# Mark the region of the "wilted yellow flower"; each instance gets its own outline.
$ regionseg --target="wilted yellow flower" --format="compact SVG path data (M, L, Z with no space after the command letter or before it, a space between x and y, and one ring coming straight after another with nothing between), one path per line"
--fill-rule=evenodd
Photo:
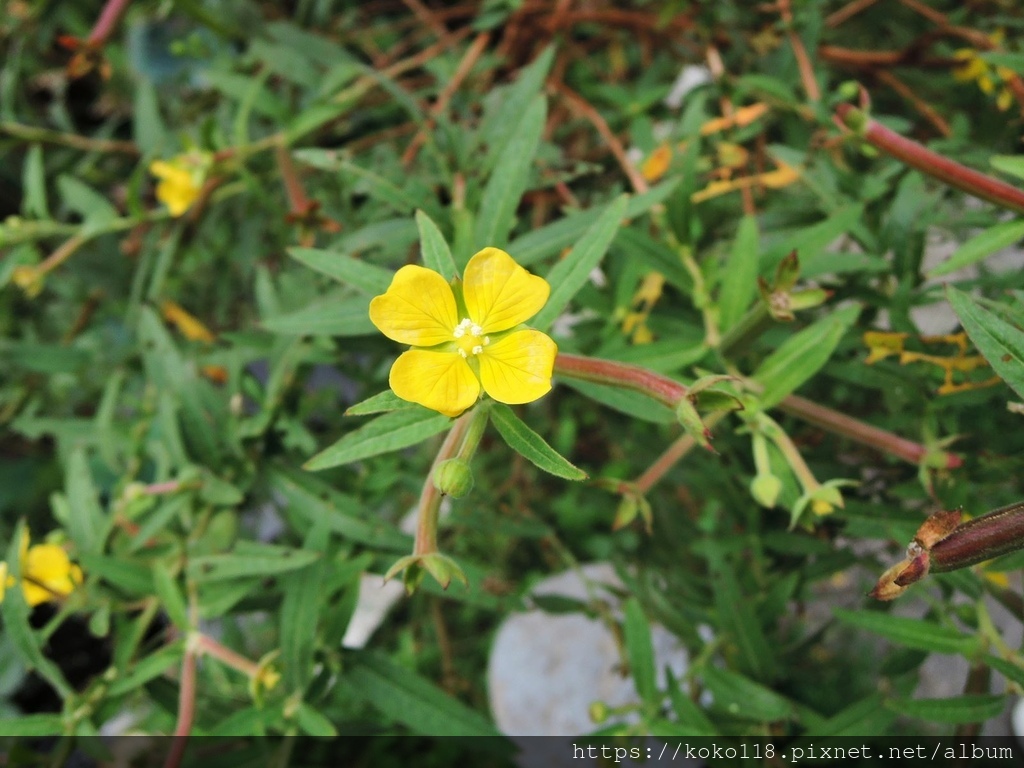
M193 152L179 155L168 161L160 160L153 161L149 168L151 174L161 180L158 184L156 190L157 199L166 205L172 216L181 216L198 198L211 162L210 154Z
M671 163L673 153L671 147L665 143L658 147L646 158L641 167L641 174L648 182L654 182L661 178L667 171Z
M52 544L42 544L29 547L29 537L27 531L21 540L20 567L22 588L25 601L30 607L68 596L82 581L83 575L80 567L72 563L63 547ZM7 562L0 562L0 602L2 602L7 588L15 586L15 578L10 574Z
M411 264L399 269L386 293L373 299L369 308L370 319L379 330L394 341L414 346L395 361L388 382L397 396L449 416L457 416L476 402L482 390L496 401L514 405L534 401L548 392L557 346L544 332L516 327L537 313L549 299L550 287L544 279L529 273L505 252L492 246L475 254L466 266L463 283L451 286L439 273Z
M214 335L201 321L175 302L166 299L161 305L161 312L165 320L172 324L189 340L207 343L213 343L215 339Z

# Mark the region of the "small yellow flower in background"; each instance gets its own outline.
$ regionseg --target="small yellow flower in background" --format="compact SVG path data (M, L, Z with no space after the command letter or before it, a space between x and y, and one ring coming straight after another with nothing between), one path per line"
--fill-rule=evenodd
M151 174L161 180L156 187L156 196L159 201L166 205L172 216L177 217L185 213L197 199L204 183L212 159L208 153L193 152L179 155L168 161L160 160L153 161L149 168Z
M396 396L450 416L457 416L477 402L482 390L493 399L510 405L534 401L549 392L557 346L544 332L516 327L536 314L546 302L551 289L547 282L518 265L505 251L487 247L474 255L466 266L461 287L456 281L454 290L439 273L412 264L399 269L386 292L370 301L370 320L388 338L414 347L400 356L391 368L389 383Z
M667 171L671 163L673 153L671 147L667 144L662 144L653 151L644 161L640 169L642 177L649 182L654 182L660 179Z
M30 299L35 298L42 292L44 285L45 273L33 266L22 265L15 268L11 275L11 282L15 284Z
M172 324L189 340L210 343L215 342L215 336L201 321L175 302L166 300L161 303L161 312L165 320Z
M996 94L996 106L1001 111L1006 111L1013 104L1014 96L1007 83L1016 75L1010 68L1002 66L993 66L983 59L977 50L970 48L963 48L955 51L953 55L960 63L953 68L953 78L959 82L975 82L981 91L987 95ZM1004 32L1000 30L988 37L997 49L1004 39Z
M66 551L60 546L52 544L41 544L30 547L27 531L22 539L20 555L20 567L23 595L28 606L34 606L67 596L82 582L83 576L81 569L71 562ZM2 602L7 588L13 587L16 583L14 577L8 574L9 569L6 562L0 562L0 602Z

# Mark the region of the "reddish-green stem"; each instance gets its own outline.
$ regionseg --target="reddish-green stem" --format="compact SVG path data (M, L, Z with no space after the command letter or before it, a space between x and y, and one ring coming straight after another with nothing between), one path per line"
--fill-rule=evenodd
M849 439L887 453L914 464L919 464L928 453L928 447L899 436L798 396L790 395L780 402L778 408L784 412L797 417L826 431ZM962 467L963 461L958 455L943 451L944 460L940 465L947 469Z
M442 495L434 483L434 473L442 462L455 456L461 444L472 417L472 411L463 415L456 420L441 446L426 477L418 504L418 521L416 530L413 554L418 555L432 554L438 551L437 540L437 531L440 503Z
M959 526L950 534L932 546L928 553L931 572L943 572L963 568L1024 548L1024 502L1019 502L968 521Z
M870 144L912 167L947 184L975 196L1019 213L1024 213L1024 191L958 163L898 134L865 115L862 111L849 104L841 104L835 113L842 125L859 134Z
M186 647L182 661L177 721L169 752L163 768L180 768L191 730L194 718L196 694L196 668L197 654L196 650L190 647Z
M103 44L112 32L122 14L131 0L108 0L87 39L89 45L98 47Z
M563 376L632 390L646 395L674 410L679 402L687 393L687 388L674 380L640 367L618 362L563 353L559 353L556 358L554 368L555 373Z

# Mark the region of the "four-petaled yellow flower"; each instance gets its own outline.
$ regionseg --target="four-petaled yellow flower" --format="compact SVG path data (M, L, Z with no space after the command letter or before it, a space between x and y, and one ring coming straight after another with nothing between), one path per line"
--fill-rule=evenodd
M492 246L475 254L467 264L462 282L449 285L439 273L412 264L399 269L385 294L373 298L368 312L376 328L394 341L414 346L395 361L388 382L397 396L449 416L457 416L477 402L482 390L493 399L510 405L537 400L551 389L551 377L557 346L544 332L517 327L537 313L549 299L550 287L544 279L529 273L505 252Z
M172 216L177 217L185 213L197 199L202 188L210 162L210 154L193 152L176 156L169 161L157 160L151 163L149 169L151 174L161 180L156 189L156 198L166 205Z
M25 601L30 607L68 596L82 581L83 575L81 569L71 561L63 547L52 544L41 544L30 547L27 531L22 539L19 556L22 589ZM16 582L13 576L8 574L8 566L6 562L0 562L0 603L4 598L6 589L14 586Z

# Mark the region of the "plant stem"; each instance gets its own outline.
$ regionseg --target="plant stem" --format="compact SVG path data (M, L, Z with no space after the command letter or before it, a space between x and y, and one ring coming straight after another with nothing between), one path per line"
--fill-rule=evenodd
M789 395L778 404L780 410L833 434L848 438L862 444L890 454L913 464L919 464L929 452L927 447L919 443L912 441L796 395ZM960 457L942 450L941 455L945 458L941 465L948 470L962 466L963 462Z
M640 367L618 362L559 352L555 360L554 370L556 374L585 381L619 387L641 393L670 408L675 409L681 399L686 396L688 390L685 386L669 378Z
M198 633L193 638L194 649L197 653L210 656L220 661L229 667L251 678L256 677L260 670L259 665L210 637L204 634Z
M849 104L840 104L836 112L838 122L863 137L868 143L910 166L949 185L975 196L1019 213L1024 213L1024 191L958 163L892 131L869 117L862 111Z
M91 138L40 127L26 125L10 121L0 122L0 134L6 134L25 141L56 144L86 151L121 153L139 156L140 150L133 142L123 141Z
M180 768L194 719L196 692L196 668L197 654L195 649L187 644L182 661L179 698L177 722L171 742L171 747L163 768Z
M695 447L696 442L689 434L684 434L675 440L649 468L642 473L632 485L642 495L648 493L668 472L673 466ZM703 421L710 430L725 417L726 413L721 411L710 413Z
M98 47L103 44L111 34L118 20L131 0L108 0L87 39L87 44Z
M454 457L474 415L475 410L462 415L456 420L441 446L426 477L418 504L418 519L413 552L414 556L430 554L438 551L437 542L437 526L442 495L434 484L434 474L441 462Z

